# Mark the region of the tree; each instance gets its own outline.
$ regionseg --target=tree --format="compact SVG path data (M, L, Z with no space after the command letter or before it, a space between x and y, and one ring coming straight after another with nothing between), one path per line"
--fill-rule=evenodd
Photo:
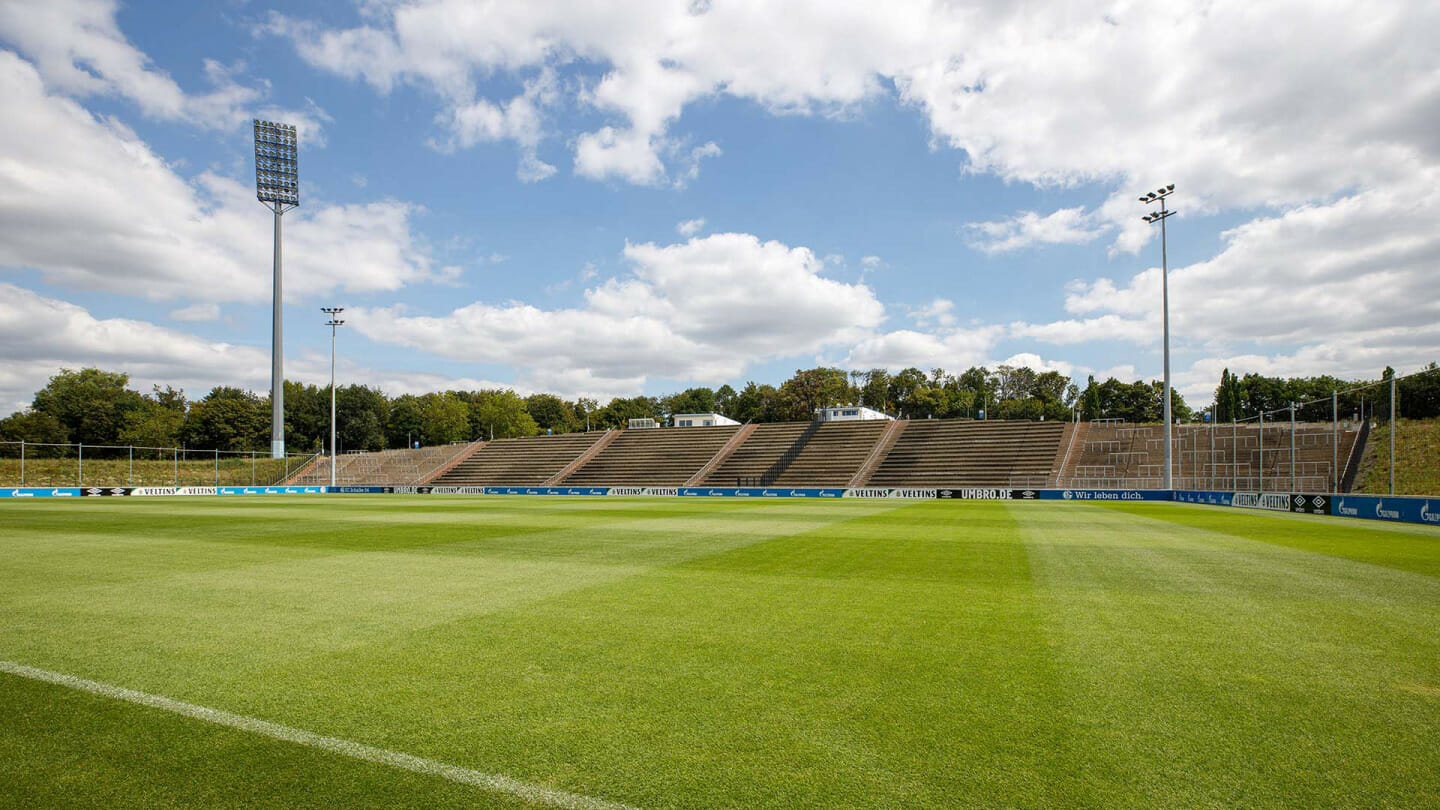
M865 371L860 389L860 402L867 407L887 413L893 413L894 405L889 396L890 376L884 368L878 368Z
M420 436L426 444L435 445L465 441L471 436L470 409L464 400L452 392L426 394L419 398L421 427Z
M573 406L577 428L589 429L593 420L593 416L599 409L598 401L592 398L581 397L577 399Z
M844 371L838 368L821 367L807 370L797 370L794 376L781 385L778 391L778 408L781 419L785 421L808 421L814 418L818 409L846 402L849 391L848 378Z
M661 416L657 401L651 397L639 396L631 398L615 398L603 408L599 409L592 417L594 426L614 429L627 427L630 419L649 418L657 419Z
M729 416L743 423L755 422L760 423L778 421L776 414L777 410L778 391L771 385L760 385L750 380L736 396Z
M728 384L724 384L718 389L716 389L714 397L714 406L716 411L722 414L729 416L735 400L737 396L737 392Z
M182 432L184 442L188 448L236 451L264 449L268 445L270 437L270 418L268 400L248 391L231 387L216 387L203 399L193 405Z
M708 388L691 388L666 398L662 402L662 410L668 415L680 413L708 413L716 411L715 392Z
M423 405L419 397L407 394L396 398L390 403L389 416L386 429L386 447L407 447L415 441L423 438L424 430Z
M583 426L583 422L577 423L574 406L554 394L533 394L524 401L525 409L540 429L552 431L557 434L566 433Z
M118 439L121 444L151 448L172 448L178 446L185 428L187 415L185 411L162 405L156 402L147 400L141 407L126 414Z
M511 438L536 435L540 430L536 422L527 411L525 401L512 390L478 392L470 407L471 435L480 438Z
M143 398L138 392L128 389L129 376L124 373L103 371L96 368L84 368L78 371L63 369L49 380L48 384L35 394L32 407L34 411L48 414L64 425L71 441L89 444L115 444L127 413L141 406Z
M918 389L928 386L929 381L925 374L918 369L911 366L889 377L888 398L893 405L897 413L903 416L914 415L918 409L915 400L915 394Z
M63 424L53 415L31 409L13 413L8 417L0 421L0 441L17 442L64 444L69 442L68 432ZM13 454L19 456L18 447Z
M328 385L323 388L286 379L284 383L284 426L286 446L289 450L317 452L329 443L329 404L330 398Z
M383 449L387 444L384 429L389 417L389 402L381 390L359 385L336 388L336 428L338 435L338 447L343 450L356 450L375 451ZM328 413L327 409L327 433L328 437Z

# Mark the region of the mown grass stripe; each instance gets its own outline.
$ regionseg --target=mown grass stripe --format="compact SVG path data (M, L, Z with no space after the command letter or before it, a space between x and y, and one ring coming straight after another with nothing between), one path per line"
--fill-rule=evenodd
M631 806L528 783L501 775L492 774L312 732L153 694L7 661L0 661L0 671L13 675L161 710L207 722L372 763L384 765L516 797L522 800L570 810L636 810Z

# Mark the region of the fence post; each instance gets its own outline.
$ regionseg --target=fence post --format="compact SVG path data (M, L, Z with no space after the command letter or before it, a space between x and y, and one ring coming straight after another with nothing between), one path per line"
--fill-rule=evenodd
M1264 418L1264 412L1262 408L1259 414L1259 429L1258 450L1259 454L1258 479L1258 491L1263 493L1265 489L1264 485L1263 474L1264 470L1263 463L1264 442L1263 440Z
M22 439L20 443L20 485L25 487L25 465L26 461L25 446L25 441Z
M1232 493L1238 489L1238 422L1232 414L1232 472L1231 487Z
M214 452L214 470L215 484L218 488L219 484L218 454L218 447Z
M1332 389L1332 472L1331 476L1332 484L1332 493L1337 493L1339 484L1338 453L1339 432L1338 427L1338 391Z
M78 466L77 470L78 486L83 487L83 442L77 444L78 449L77 452Z
M133 486L133 446L127 446L128 454L128 463L127 486Z
M1390 437L1389 482L1389 494L1393 496L1395 492L1395 478L1396 456L1395 436L1396 432L1396 413L1397 381L1393 373L1390 382Z
M1290 402L1290 494L1295 494L1295 402Z
M256 464L255 451L250 452L252 464L252 476L251 485L254 486L256 482Z
M174 460L172 485L178 488L178 448L172 448Z

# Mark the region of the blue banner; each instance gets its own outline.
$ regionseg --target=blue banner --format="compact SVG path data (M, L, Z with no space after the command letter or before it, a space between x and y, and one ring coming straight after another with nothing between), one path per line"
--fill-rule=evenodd
M393 491L393 487L381 486L339 486L335 487L326 487L328 493L351 494L386 494Z
M723 487L680 487L677 494L682 497L745 497L768 498L842 498L846 491L842 488L801 488L779 487L757 488Z
M326 487L318 486L224 486L216 488L217 495L285 495L322 494L326 492Z
M572 496L602 496L608 493L609 487L587 487L563 486L555 487L534 486L530 487L484 487L485 494L492 495L549 495Z
M1331 514L1336 516L1396 522L1405 522L1440 527L1440 498L1427 498L1392 496L1347 495L1331 496Z
M1039 490L1039 499L1046 500L1103 501L1174 501L1173 493L1168 490L1102 489L1076 489L1074 490Z
M1229 492L1178 490L1175 494L1175 501L1210 505L1231 506L1233 502L1233 493Z
M13 487L0 490L0 497L13 498L54 497L81 497L81 488L55 487Z

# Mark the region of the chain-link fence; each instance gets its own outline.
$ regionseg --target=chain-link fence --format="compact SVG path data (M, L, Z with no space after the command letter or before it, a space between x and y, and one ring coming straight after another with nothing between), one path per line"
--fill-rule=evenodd
M1407 375L1333 391L1326 397L1291 403L1231 422L1175 425L1172 430L1172 478L1175 489L1318 493L1355 492L1406 495L1440 495L1440 401L1423 401L1404 406L1408 380L1413 397L1435 398L1440 388L1440 369L1430 368ZM1164 488L1163 425L1132 425L1110 419L1088 422L1072 473L1065 484L1073 488Z
M231 451L107 445L65 444L0 441L0 486L107 486L177 486L273 485L283 483L309 466L317 457L313 454L294 454L274 460L265 451Z

